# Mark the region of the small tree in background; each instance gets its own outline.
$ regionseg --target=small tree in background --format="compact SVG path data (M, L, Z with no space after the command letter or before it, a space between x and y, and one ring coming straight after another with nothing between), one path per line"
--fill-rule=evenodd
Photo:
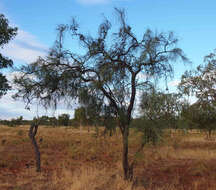
M84 107L80 107L80 108L75 109L74 119L79 122L80 125L84 125L86 122L86 111Z
M207 139L209 139L211 138L212 130L213 132L216 128L216 107L211 104L210 104L207 102L202 102L201 104L198 102L196 102L188 107L182 114L183 119L184 119L191 129L192 128L203 130L208 132Z
M49 117L49 125L54 126L52 127L56 127L58 124L58 120L54 115L53 117Z
M35 99L41 104L46 107L52 106L56 107L57 103L65 97L71 103L71 99L76 100L80 98L80 94L84 89L89 95L97 97L97 99L102 100L104 105L112 108L122 135L122 163L125 179L132 179L131 167L128 158L128 147L129 127L131 122L132 114L138 89L146 89L153 77L162 78L166 78L174 72L171 64L179 58L184 61L188 61L180 48L176 47L178 41L172 32L167 34L163 33L155 33L148 29L146 30L141 38L136 37L131 26L126 23L125 12L119 9L115 9L119 20L120 26L117 32L111 32L111 22L107 19L99 26L97 38L80 32L78 24L74 19L70 25L60 25L58 28L58 39L46 58L40 58L35 62L21 68L22 75L16 78L14 82L18 87L18 91L14 97L21 98L26 102L27 106ZM83 49L82 54L76 52L66 48L63 43L63 38L67 32L72 35L72 39L76 39L72 45L76 45L76 40Z
M79 102L81 105L82 109L86 109L85 110L85 117L82 118L85 120L87 120L87 123L96 127L97 128L101 123L101 119L103 103L104 100L102 96L99 94L96 93L98 92L93 89L89 88L90 89L84 88L83 89L79 91ZM83 111L84 114L84 110Z
M162 92L157 91L153 86L149 91L144 92L141 97L140 108L141 113L142 117L142 123L138 126L138 130L143 132L143 143L145 144L150 142L154 144L155 144L159 141L160 141L163 130L164 129L168 129L177 128L178 124L179 116L180 111L181 113L182 103L180 99L182 95L178 94L172 93L167 94Z
M103 117L102 121L104 126L105 126L104 134L105 136L107 132L109 132L109 136L112 136L116 131L117 122L116 119L115 111L112 106L105 106L103 109L103 113L102 117Z
M62 114L58 116L58 125L63 126L69 126L70 116L69 114Z
M23 120L23 116L21 116L16 119L16 124L18 125L22 125Z
M88 90L84 89L80 92L79 96L79 100L83 110L83 117L84 115L84 108L86 116L82 118L88 122L88 124L94 125L96 129L97 136L99 135L98 132L99 132L98 127L100 125L105 127L103 134L104 135L106 135L109 130L110 135L111 137L115 129L117 124L115 120L116 115L115 114L116 112L114 108L109 104L108 105L104 104L104 97L101 98L98 94L94 93L95 92L89 93Z
M23 116L19 116L21 117L11 119L11 120L6 122L8 126L13 127L19 126L23 124Z
M182 77L181 82L178 87L180 91L184 94L189 96L190 95L195 96L197 99L196 103L190 106L186 113L184 115L187 120L191 121L200 128L205 129L209 131L209 137L211 134L211 130L215 129L216 99L216 49L214 52L209 54L210 55L205 56L204 61L205 65L199 65L196 70L192 71L186 71Z
M15 26L14 28L9 26L9 21L5 18L3 14L0 14L0 48L3 48L5 44L8 44L10 40L11 40L16 36L17 32L17 28ZM10 87L6 78L1 72L0 74L0 97L5 94L6 94L7 90L8 90L12 87ZM0 69L9 68L7 67L12 67L13 63L14 62L10 59L4 56L0 53Z
M38 118L34 117L33 120L33 124L34 122L35 121L39 120L40 121L40 125L49 125L49 117L45 115L42 116Z

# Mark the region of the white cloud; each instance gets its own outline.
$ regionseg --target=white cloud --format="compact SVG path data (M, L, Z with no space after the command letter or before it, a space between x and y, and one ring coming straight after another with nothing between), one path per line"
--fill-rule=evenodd
M17 86L15 86L12 82L15 76L21 76L21 72L15 71L13 72L7 73L5 74L13 90L8 92L7 94L0 98L0 119L9 119L16 118L23 115L24 119L31 119L34 117L45 115L58 117L58 115L60 115L64 113L69 114L73 119L74 113L74 108L76 108L76 104L72 105L74 106L68 107L67 104L63 100L58 104L58 108L55 110L51 108L46 110L45 108L41 106L37 106L37 105L34 101L30 106L30 110L25 109L25 103L21 100L14 100L11 96L15 94Z
M47 46L38 41L37 37L25 31L19 29L16 37L6 45L5 45L3 49L0 49L0 53L12 59L14 62L19 61L27 63L30 63L36 60L40 56L45 56L48 50ZM15 90L11 90L7 94L0 98L0 119L9 119L18 117L22 115L26 119L31 119L39 114L39 116L46 115L51 116L55 115L56 117L61 114L64 113L70 114L73 118L74 111L63 104L59 109L55 110L49 109L47 110L42 107L33 104L30 111L25 109L25 105L23 101L19 100L15 100L11 97L15 92ZM18 76L21 74L18 72L10 72L6 71L6 73L4 73L9 81L13 89L16 89L12 82L14 76ZM0 4L0 11L1 9L1 2ZM14 23L13 26L17 26Z
M12 92L8 92L7 94L0 99L0 103L1 107L0 114L1 115L0 119L9 119L17 117L23 115L25 115L26 118L29 118L31 114L29 111L24 109L24 104L20 101L16 101L11 98Z
M0 51L2 54L14 60L25 61L23 62L30 63L34 61L40 56L45 56L48 49L46 46L39 42L38 42L37 38L29 33L22 30L18 30L18 34L15 38L15 39L10 42Z
M71 117L72 118L74 114L74 110L72 108L68 108L67 110L66 106L56 110L50 109L47 110L40 106L38 106L35 104L32 105L30 110L25 109L25 105L23 101L19 100L16 100L16 101L11 97L14 93L15 92L11 91L4 96L0 99L0 119L9 119L16 118L23 115L24 119L31 119L34 117L45 115L50 116L54 116L58 117L58 115L65 113L70 115Z
M180 82L179 80L174 80L170 82L169 81L168 86L174 87L177 87Z

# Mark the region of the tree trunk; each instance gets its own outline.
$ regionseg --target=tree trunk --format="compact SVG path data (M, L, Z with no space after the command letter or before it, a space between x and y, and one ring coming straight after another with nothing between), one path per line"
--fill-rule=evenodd
M111 138L112 134L112 129L109 130L110 134L109 134Z
M29 132L29 136L31 140L32 144L34 148L36 161L36 171L39 172L41 171L41 166L40 157L40 153L39 148L36 141L35 136L37 134L38 124L32 123L34 124L31 124Z
M128 155L128 143L129 129L127 125L124 129L123 134L122 132L123 147L122 162L123 169L124 175L124 179L127 180L131 177L129 174L129 170Z
M209 129L209 140L211 138L212 130L213 129Z

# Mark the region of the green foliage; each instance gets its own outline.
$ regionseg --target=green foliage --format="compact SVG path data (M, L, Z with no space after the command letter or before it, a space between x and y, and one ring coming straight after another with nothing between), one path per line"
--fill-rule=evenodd
M115 133L116 132L117 122L116 118L114 112L115 114L115 110L111 107L113 106L104 106L103 111L103 124L105 127L105 133L109 132L109 135L112 136L114 132Z
M152 125L159 123L162 128L176 128L177 124L178 116L182 108L182 101L180 100L181 96L180 94L171 93L167 94L161 92L157 92L155 88L151 88L148 92L145 92L142 94L140 106L141 113L144 117L152 122Z
M58 116L58 124L61 126L69 126L70 116L69 114L60 114L62 115Z
M21 115L20 117L11 119L12 120L8 121L7 120L4 122L3 123L11 127L16 127L23 124L23 118Z
M178 87L180 91L184 94L189 95L195 95L198 100L198 102L208 102L215 105L216 99L215 93L216 89L215 87L216 83L216 50L212 53L205 57L204 60L205 65L199 65L196 70L192 71L186 71L182 77L181 82Z
M91 125L96 126L101 124L101 119L103 103L103 97L97 94L93 87L90 86L89 88L82 88L79 92L79 101L82 106L78 109L80 109L79 112L82 112L82 118L83 122L89 124L87 125ZM75 111L75 118L76 116L76 109Z
M44 115L45 116L42 116L38 118L34 118L33 121L40 121L40 125L49 125L49 117Z
M140 109L142 117L137 121L136 122L136 128L143 133L143 144L151 143L155 144L159 142L162 138L163 130L169 128L177 128L178 124L179 117L179 113L181 112L183 102L179 99L181 98L180 94L166 94L158 91L153 87L148 90L141 95Z
M16 36L17 32L17 27L13 28L9 26L8 21L4 16L3 14L0 14L0 48L3 48L5 44L9 43L9 41L13 39ZM7 90L8 90L12 87L10 87L6 78L1 72L0 74L0 97L5 94L6 94ZM0 53L0 69L11 67L13 65L13 61L10 59L4 56Z
M216 119L216 82L216 50L204 58L205 65L199 65L196 70L192 71L186 71L182 77L181 82L178 87L180 91L184 94L189 95L194 95L197 99L196 103L190 106L183 111L182 115L191 126L198 128L207 130L211 133L211 130L215 129Z
M52 127L56 127L58 124L58 119L55 117L49 117L49 125L54 126Z
M99 94L91 93L92 88L88 89L83 89L80 91L79 98L80 102L82 106L76 110L75 111L75 120L79 121L80 119L82 124L83 123L87 123L89 125L93 125L97 127L98 126L104 126L105 128L105 135L108 131L109 132L111 137L113 133L114 133L117 125L116 118L116 111L112 105L113 104L107 104L109 105L104 104L104 99L99 96L97 95Z
M87 124L87 122L86 109L84 107L80 107L80 108L75 109L75 115L74 113L75 118L74 116L75 122L76 120L79 124L80 125L82 126Z
M83 91L87 93L88 97L93 97L104 105L114 107L116 118L120 121L122 130L123 131L125 126L129 126L130 121L136 95L136 89L146 89L149 85L150 81L153 77L162 78L166 78L172 74L172 68L171 63L175 61L179 58L184 61L188 61L182 50L176 46L178 41L172 32L167 34L163 33L155 33L149 29L145 31L142 39L138 39L130 26L126 24L125 13L123 10L115 9L120 21L120 26L117 32L111 33L111 23L106 19L99 27L98 36L94 37L81 33L78 25L75 20L69 25L60 25L58 28L58 39L46 58L40 58L34 63L28 65L21 68L23 75L15 79L15 84L19 87L18 91L14 97L23 99L28 107L31 102L36 99L45 107L52 106L56 107L57 103L62 99L67 99L69 103L73 99L82 99ZM63 39L67 32L72 35L72 38L77 40L83 49L83 53L72 52L64 46ZM149 78L139 78L138 74L146 74Z
M107 18L100 25L98 29L98 35L94 36L87 35L82 33L77 22L73 19L71 24L58 26L58 38L46 58L39 58L36 62L24 66L20 69L23 74L13 80L19 89L13 98L22 98L28 107L35 100L45 107L52 107L56 108L58 102L65 100L70 103L74 100L80 100L82 105L83 100L82 95L83 93L89 97L90 103L95 101L96 112L91 112L99 117L102 110L107 107L114 111L110 117L115 117L123 137L123 164L125 179L129 179L128 146L129 125L130 124L138 89L146 90L151 82L155 78L166 79L173 74L172 63L179 59L183 61L188 61L181 49L177 47L178 40L172 32L166 33L162 33L154 32L148 29L144 31L142 37L138 38L133 31L131 26L127 24L124 10L118 9L114 9L119 19L119 28L115 31L111 30L111 23ZM67 34L71 35L74 44L82 48L79 52L72 51L64 45L63 40ZM141 75L149 76L140 78Z
M147 144L151 144L155 145L161 141L162 139L163 132L163 128L161 127L159 122L155 121L154 123L150 120L146 118L142 117L144 118L136 119L136 121L134 122L132 122L132 126L136 128L135 129L139 132L142 132L142 139L141 143L143 147L145 145Z
M204 103L204 101L202 104L197 102L189 107L183 114L183 116L188 123L194 128L202 129L211 132L211 131L216 129L216 107L211 104L207 102Z

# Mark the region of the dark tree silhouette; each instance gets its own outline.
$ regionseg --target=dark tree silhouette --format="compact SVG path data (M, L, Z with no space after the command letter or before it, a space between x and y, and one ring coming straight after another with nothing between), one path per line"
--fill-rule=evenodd
M171 75L173 71L171 63L176 61L179 58L184 61L188 61L181 49L176 47L178 41L172 32L167 34L163 33L155 33L148 29L144 33L141 39L137 38L132 29L126 22L124 10L115 9L120 23L119 31L111 33L111 24L106 18L99 27L97 37L86 35L79 31L79 26L74 19L70 25L60 25L58 28L58 39L46 58L40 58L34 63L28 65L21 68L23 75L15 79L15 83L18 87L18 91L14 97L21 98L26 102L27 106L35 99L45 107L52 106L56 107L57 102L65 98L68 102L72 102L71 99L76 100L84 90L89 94L99 100L103 100L103 104L112 108L122 135L123 152L122 155L122 164L124 172L124 179L131 179L129 170L130 166L128 159L128 146L129 126L131 121L132 113L137 95L137 90L143 90L149 85L150 81L153 77L166 78ZM77 41L83 50L79 54L64 47L63 40L66 34L71 35L75 46Z
M9 43L9 41L13 39L16 36L17 32L17 28L15 27L13 28L9 26L8 21L4 16L3 14L0 14L0 48L3 48L5 44ZM8 90L11 88L8 83L8 81L5 76L1 73L0 74L0 97L5 94L6 94L7 90ZM11 67L13 65L13 61L10 59L4 56L0 53L0 69Z

